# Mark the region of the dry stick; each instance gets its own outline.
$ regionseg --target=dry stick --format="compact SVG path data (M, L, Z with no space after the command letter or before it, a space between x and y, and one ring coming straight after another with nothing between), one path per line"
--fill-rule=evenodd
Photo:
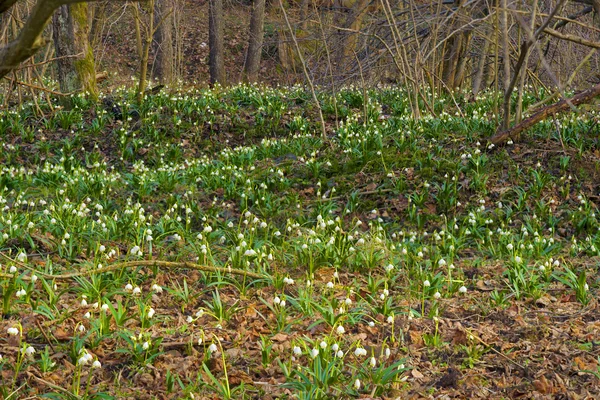
M413 86L417 87L412 76L413 75L409 75L409 69L405 66L405 62L399 47L399 40L401 39L395 36L399 33L392 28L394 24L390 15L391 11L392 10L388 10L385 0L381 0L387 22L390 27L390 31L392 36L396 52L395 56L389 47L386 43L386 48L388 48L393 59L396 65L400 65L399 71L404 77L404 79L413 82ZM408 100L410 107L414 117L418 117L418 103L415 107L413 104L413 99L409 92ZM401 64L399 64L395 58L400 57ZM408 87L408 82L406 82L406 86Z
M77 399L81 399L81 397L74 394L69 391L68 390L61 387L38 377L32 373L28 372L27 373L28 375L33 378L37 381L49 387L66 395L68 396L66 397Z
M353 51L356 60L358 64L363 92L363 112L364 114L363 119L363 123L366 128L368 125L368 119L367 100L368 102L366 87L366 82L365 82L363 73L362 64L359 59L357 54L356 51Z
M326 140L326 127L321 107L315 91L315 89L311 78L308 72L305 61L290 22L287 13L283 4L282 0L279 0L280 7L283 13L286 24L291 36L299 58L302 65L303 71L309 85L314 103L317 108L321 125L321 132L323 140Z
M142 260L138 261L131 261L114 264L100 269L76 272L54 275L43 273L21 263L21 265L30 270L35 272L36 275L45 279L68 280L76 277L87 276L95 274L109 272L121 269L144 266L149 267L156 267L172 269L190 269L208 272L229 273L259 279L265 278L266 276L259 274L238 269L218 267L214 267L186 262L174 262L155 260ZM12 278L15 274L9 274L1 273L0 278ZM29 280L29 277L23 277L24 280ZM10 259L7 255L1 254L6 258Z
M559 39L568 41L597 49L600 49L600 42L585 39L581 37L574 35L570 34L562 33L551 28L545 28L544 32Z
M569 99L564 99L554 104L543 108L513 127L497 134L488 139L488 142L495 144L495 145L500 144L512 138L546 118L553 115L567 110L574 106L584 104L590 101L594 98L600 95L600 84L597 85L580 93Z
M522 365L511 359L507 356L493 347L494 346L490 345L484 341L476 335L471 334L471 336L482 344L490 349L497 354L504 358L511 363L512 363L517 366L523 370L526 368L522 366Z
M398 57L391 48L385 41L382 37L374 33L366 33L359 30L341 27L333 25L332 28L342 31L346 31L355 33L375 38L385 47L387 52L389 53L396 68L403 76L405 79L414 85L416 85L416 83L412 77L406 74L404 67L404 63L400 64L398 60ZM436 118L437 115L421 91L419 91L419 96L420 96L429 112ZM409 103L412 110L412 98L408 96Z
M597 51L596 49L592 49L573 71L566 83L564 87L570 87L573 81L577 74L590 59ZM553 95L546 98L531 106L530 109L536 109L551 101L555 100L556 98L560 96L560 92L556 90Z
M330 72L330 76L332 88L332 96L335 115L335 119L336 129L339 129L339 122L337 102L337 95L335 87L335 82L333 72L333 67L331 57L324 30L320 12L317 9L315 2L313 2L313 7L315 12L318 16L319 20L318 21L321 34L326 53L329 72Z
M7 79L12 83L34 89L50 93L59 96L69 96L73 93L63 93L55 91L39 86L24 82L12 78L6 77L4 78Z
M526 73L521 73L520 80L518 90L518 95L516 111L515 120L515 124L521 122L523 113L523 97L524 87L527 75ZM537 17L537 2L534 2L530 18L531 19L529 28L532 32L535 27L535 21ZM526 69L527 67L529 58L531 53L529 51L525 57L524 65Z
M505 87L504 98L504 108L502 130L507 132L510 121L510 103L511 95L516 84L519 74L531 47L537 44L540 36L550 23L554 17L562 7L567 0L560 0L559 2L549 15L544 23L535 31L531 31L526 27L529 38L522 43L519 58L515 66L515 72L512 78L513 79L507 78L508 85ZM540 54L542 62L545 62L545 58ZM505 34L507 41L508 33L506 30ZM510 74L510 65L508 65L509 72ZM509 62L508 58L505 62Z

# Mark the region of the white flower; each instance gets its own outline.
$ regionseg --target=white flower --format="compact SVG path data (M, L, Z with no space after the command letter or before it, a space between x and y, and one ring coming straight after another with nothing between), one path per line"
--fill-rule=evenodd
M81 302L81 306L85 307L86 306L89 304L87 303L86 299L82 299Z
M286 304L285 300L281 300L280 305L279 303L280 307L284 308L286 305Z
M248 257L254 256L256 255L256 251L252 249L249 249L245 251L244 255Z
M361 386L361 383L359 379L356 379L354 383L354 388L357 390L359 390Z
M336 354L336 357L341 358L342 358L344 354L342 350L338 350Z
M333 282L330 281L326 284L327 288L331 289L335 287L334 286Z
M95 360L92 364L92 368L101 368L101 363L97 360Z
M153 284L152 289L154 291L157 293L162 293L163 291L162 287L156 284Z
M391 315L387 317L387 323L392 324L394 321L394 317L395 316Z
M439 292L435 292L434 296L432 296L436 299L437 299L441 298L441 294Z
M465 294L463 293L467 293L467 288L465 286L461 286L459 289L459 292Z
M352 303L352 301L348 296L345 300L345 304L347 305L351 305Z
M7 333L12 336L14 336L19 335L19 331L18 327L16 327L12 326L14 327L10 327L7 329Z
M193 318L192 316L188 316L186 319L187 324L188 323L192 323L193 322Z
M130 292L131 291L133 290L133 287L131 283L129 283L125 286L125 290Z
M319 354L319 350L317 348L313 348L311 351L311 356L312 358L316 358Z
M336 328L336 332L340 335L344 334L345 332L345 328L341 325L340 325Z
M130 250L130 254L133 255L140 255L141 251L139 246L135 245L137 246L135 246Z
M276 296L273 301L274 304L279 305L281 303L281 299L277 296Z
M368 323L369 327L374 327L375 325L374 321L369 321Z
M103 245L101 245L100 244L99 249L100 252L104 252L106 249L107 248Z
M429 280L425 280L423 283L423 286L426 287L430 287L430 285L431 285Z
M147 313L147 315L148 319L152 319L155 314L155 310L152 308L150 308Z
M363 356L367 354L367 351L365 349L361 347L357 347L354 352L355 356Z
M298 356L302 354L302 351L300 347L298 346L294 346L293 349L293 353Z
M84 332L85 331L85 327L84 325L80 325L79 324L78 329L80 332Z
M323 349L325 349L327 347L327 343L325 341L321 341L320 343L320 347Z
M133 289L132 293L133 295L137 295L141 294L141 289L137 286Z
M17 272L17 268L15 266L11 266L9 270L10 273L12 274Z
M21 297L25 296L28 293L24 290L26 289L20 289L20 290L16 292L16 296L20 298Z
M84 318L89 319L91 317L91 313L89 311L84 314Z
M108 303L107 305L106 303L102 305L101 308L102 310L106 312L107 310L108 312L109 308Z
M332 346L332 350L335 352L337 352L339 349L339 345L336 343L335 342Z
M36 351L32 346L28 346L25 350L25 354L28 356L33 356L33 355Z
M370 365L374 368L376 365L376 359L375 357L371 357L370 361Z
M147 341L145 341L142 346L142 347L144 350L148 350L150 346L149 342Z
M213 343L209 346L208 350L212 353L213 353L217 351L217 345Z

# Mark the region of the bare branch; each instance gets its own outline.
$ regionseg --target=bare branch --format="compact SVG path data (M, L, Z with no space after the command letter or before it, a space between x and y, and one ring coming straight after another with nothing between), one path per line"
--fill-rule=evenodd
M579 44L598 49L600 49L600 42L593 41L585 39L579 36L565 33L562 33L551 28L546 28L543 32L550 34L550 35L560 39L570 41Z

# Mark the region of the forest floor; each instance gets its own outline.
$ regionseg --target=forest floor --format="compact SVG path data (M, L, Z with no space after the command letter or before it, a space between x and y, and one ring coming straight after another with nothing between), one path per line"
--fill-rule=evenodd
M433 113L415 121L402 89L342 89L335 97L319 94L326 121L326 137L322 137L310 95L301 88L237 87L150 94L142 107L135 105L133 92L119 89L98 106L75 96L76 108L50 111L50 105L40 104L46 116L40 118L32 104L1 116L0 189L0 286L2 301L0 328L1 397L176 399L273 398L492 399L591 399L600 397L600 273L600 238L598 204L600 197L599 113L596 109L538 124L518 142L489 149L485 141L495 130L497 96L489 92L471 103L457 94L458 111L445 96L433 100ZM539 101L543 93L528 93L524 105Z

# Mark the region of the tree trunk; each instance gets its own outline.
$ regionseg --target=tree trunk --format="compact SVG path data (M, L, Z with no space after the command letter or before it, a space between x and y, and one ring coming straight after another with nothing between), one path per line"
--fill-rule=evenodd
M486 60L487 58L490 40L486 36L484 30L484 35L482 35L483 45L479 54L479 59L477 64L477 68L472 83L472 93L474 97L478 94L484 81L484 73L486 66Z
M53 36L57 61L59 82L61 91L66 93L83 91L87 93L93 98L98 98L98 93L93 52L88 39L89 35L88 8L87 4L60 5L53 17Z
M209 0L209 64L210 80L211 84L219 83L220 84L225 84L224 57L223 17L223 0Z
M106 13L107 3L104 2L95 4L92 3L87 6L90 14L91 27L89 37L90 44L92 48L96 48L100 42L103 29L106 22Z
M173 0L156 0L154 10L155 27L154 40L155 57L154 77L159 80L161 84L169 84L173 83L175 79L174 72L174 64L175 60L174 51L174 39L173 35L174 25L174 11Z
M253 82L257 81L261 58L263 40L264 36L264 24L265 0L254 0L252 13L250 23L250 27L248 49L246 54L245 67L244 73L246 81Z

